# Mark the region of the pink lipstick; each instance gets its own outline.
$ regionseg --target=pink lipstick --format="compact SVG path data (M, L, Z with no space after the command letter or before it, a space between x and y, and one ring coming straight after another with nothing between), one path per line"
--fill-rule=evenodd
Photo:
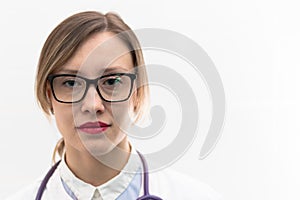
M112 125L109 125L103 122L99 121L95 122L88 122L83 124L76 128L83 132L87 133L88 134L99 134L104 132L107 128L111 126Z

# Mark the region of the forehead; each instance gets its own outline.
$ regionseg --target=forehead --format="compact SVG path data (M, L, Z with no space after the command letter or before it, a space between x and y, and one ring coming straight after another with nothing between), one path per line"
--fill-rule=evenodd
M114 70L129 71L133 69L133 63L132 59L131 54L127 46L120 38L116 37L116 34L109 32L102 33L98 33L93 35L89 38L80 46L72 57L68 61L65 65L61 67L59 71L64 71L71 70L76 71L80 74L91 75L101 75L102 72Z

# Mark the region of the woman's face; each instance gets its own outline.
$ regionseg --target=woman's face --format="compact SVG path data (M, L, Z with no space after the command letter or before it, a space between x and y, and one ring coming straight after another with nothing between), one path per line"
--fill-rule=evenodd
M88 88L85 96L80 102L67 104L56 101L49 88L50 97L57 126L63 137L66 145L67 150L71 149L79 151L87 151L96 156L105 154L113 150L116 146L122 149L126 148L127 142L126 134L124 132L131 122L129 114L132 110L132 95L127 101L110 103L102 100L96 90L95 86L91 84ZM107 40L113 38L114 33L104 32L92 36L81 45L73 57L54 74L75 74L90 79L95 79L102 76L117 73L133 73L133 62L130 54L126 46L119 40ZM101 83L105 86L112 84L111 80ZM68 82L68 87L75 87L75 82Z

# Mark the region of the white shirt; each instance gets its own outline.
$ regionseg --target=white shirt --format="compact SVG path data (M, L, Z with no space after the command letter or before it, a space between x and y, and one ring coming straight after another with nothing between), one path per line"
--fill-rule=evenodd
M128 171L135 172L142 169L141 161L139 160L133 159L132 153L127 163L122 171L115 177L100 186L96 187L84 182L76 177L71 171L63 160L59 165L57 169L52 176L49 181L43 195L42 200L73 200L63 187L62 180L64 181L79 200L113 200L129 188L131 187L131 183L136 173L127 173ZM175 171L170 169L165 169L157 172L149 173L149 190L152 195L158 196L164 200L222 200L221 196L215 192L212 188L207 185ZM25 188L13 196L6 200L34 200L41 182L43 180L38 180L33 184ZM143 184L140 188L139 196L143 196ZM129 199L134 199L137 197L133 197ZM131 151L135 151L133 147Z
M110 180L103 184L97 187L84 182L76 177L69 168L63 158L58 168L59 174L63 181L72 192L79 200L84 199L82 200L89 199L104 199L102 200L111 199L115 199L121 195L128 187L134 177L138 171L141 171L142 165L140 159L136 159L139 157L132 155L137 155L136 150L131 146L131 153L127 162L125 166L121 172L116 176Z

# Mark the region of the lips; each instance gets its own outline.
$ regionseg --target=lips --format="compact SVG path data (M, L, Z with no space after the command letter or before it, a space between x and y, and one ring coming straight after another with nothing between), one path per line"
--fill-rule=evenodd
M83 132L89 134L99 134L104 132L107 128L111 126L112 125L109 125L103 122L99 121L95 122L88 122L83 124L76 128Z

